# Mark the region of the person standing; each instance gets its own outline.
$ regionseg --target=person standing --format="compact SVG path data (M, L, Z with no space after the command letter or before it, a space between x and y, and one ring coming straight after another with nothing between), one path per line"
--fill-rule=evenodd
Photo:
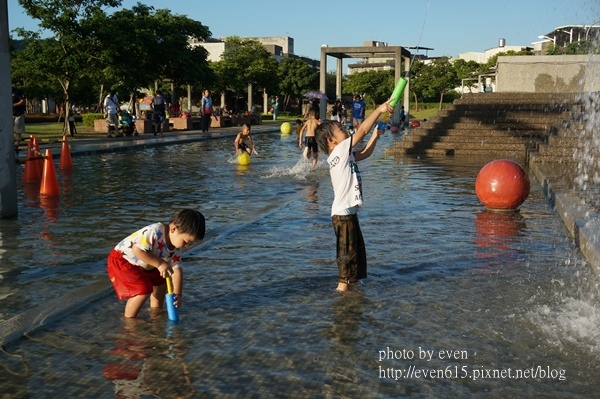
M153 124L154 135L155 137L159 131L162 138L163 136L164 125L166 121L166 102L165 98L160 90L156 90L156 95L152 98L151 106L153 109Z
M360 95L355 95L354 100L352 104L353 110L352 123L355 130L361 125L364 120L365 114L365 104Z
M273 120L275 120L277 119L278 109L279 104L278 103L278 99L276 96L275 99L273 106Z
M405 128L406 126L406 120L405 107L403 106L401 106L399 118L400 120L400 128L401 130Z
M14 139L15 143L14 145L15 151L19 151L18 147L21 141L22 136L25 132L25 124L24 119L26 108L26 103L23 94L17 89L13 87L12 90L13 119L13 127Z
M305 122L300 131L299 146L301 149L303 145L302 140L303 132L306 131L305 138L305 149L303 152L304 157L307 159L313 158L312 165L313 169L317 165L318 159L318 154L319 150L318 145L315 139L315 132L316 128L320 125L321 121L317 112L313 106L309 112L309 119Z
M321 150L327 154L330 174L334 195L331 211L332 222L336 237L336 258L339 276L337 291L347 291L351 285L359 280L367 277L367 262L365 244L357 216L358 210L363 204L362 180L357 162L367 158L371 155L377 143L379 136L385 133L385 129L375 127L369 141L361 150L353 151L354 147L368 134L376 123L379 116L386 112L393 112L393 108L389 104L390 100L376 108L369 116L357 129L353 135L348 134L339 121L328 121L316 127L315 139Z
M213 104L210 90L206 89L203 94L201 102L201 110L200 110L202 118L202 122L201 124L202 128L202 132L208 132L211 123L211 119L213 112Z
M341 100L338 99L332 106L331 113L331 120L335 120L336 121L341 122L341 117L342 109Z
M118 98L114 91L115 90L111 90L104 100L103 107L104 105L104 115L107 122L108 137L116 137L118 133L118 123L119 125L117 109L118 111Z

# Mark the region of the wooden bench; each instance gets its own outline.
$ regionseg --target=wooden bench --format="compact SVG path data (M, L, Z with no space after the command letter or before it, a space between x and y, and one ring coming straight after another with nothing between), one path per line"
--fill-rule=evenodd
M210 127L227 127L232 126L232 118L228 116L213 116L211 119L211 123Z
M176 118L168 119L173 129L180 130L197 130L201 128L201 118L197 117L190 117L184 118L178 117L180 118Z

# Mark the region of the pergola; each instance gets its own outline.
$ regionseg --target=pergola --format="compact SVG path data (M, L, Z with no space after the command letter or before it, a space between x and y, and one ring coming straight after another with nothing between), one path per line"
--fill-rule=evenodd
M350 47L329 47L325 45L321 47L320 70L320 91L325 93L326 87L327 55L337 59L336 70L336 97L341 99L342 93L342 63L344 58L360 58L364 59L377 58L394 58L395 84L402 75L402 61L404 61L404 72L408 74L410 66L410 61L411 53L403 47L399 46L372 46ZM409 104L410 100L409 93L409 86L408 84L404 91L403 101L398 102L397 106L398 108L403 102L407 116L409 112ZM325 100L321 100L320 109L322 119L326 118L326 107ZM395 115L399 114L395 112Z

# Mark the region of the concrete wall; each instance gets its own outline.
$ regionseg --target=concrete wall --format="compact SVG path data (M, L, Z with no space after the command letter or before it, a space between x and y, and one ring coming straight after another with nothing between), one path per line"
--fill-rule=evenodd
M519 92L552 93L581 92L600 91L600 55L565 55L559 56L554 55L550 56L498 56L496 85L495 92Z

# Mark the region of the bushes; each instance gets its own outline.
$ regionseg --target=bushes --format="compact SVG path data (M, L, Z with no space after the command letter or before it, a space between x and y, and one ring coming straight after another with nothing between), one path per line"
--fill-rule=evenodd
M87 114L83 114L82 117L82 121L84 126L94 127L94 120L99 119L104 119L104 115L101 113L89 113Z
M26 114L25 117L25 122L26 124L35 123L49 123L53 122L55 123L59 121L60 115L56 114Z
M25 114L25 124L44 123L53 123L64 122L63 115L53 113L49 114ZM74 117L76 122L80 123L85 120L85 115L91 115L89 114L80 115L76 114ZM99 119L103 118L103 114L90 114L93 115L100 115ZM93 119L92 121L90 126L94 127L93 126ZM94 118L95 119L99 118Z

